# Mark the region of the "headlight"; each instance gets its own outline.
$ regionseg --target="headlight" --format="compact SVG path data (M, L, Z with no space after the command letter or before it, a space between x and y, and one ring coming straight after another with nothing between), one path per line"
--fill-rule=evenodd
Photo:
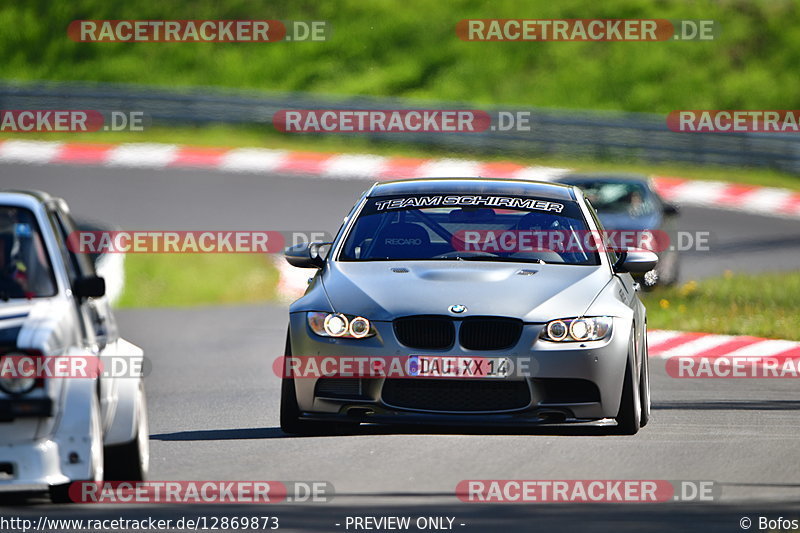
M568 334L568 326L564 321L560 320L556 320L547 324L546 330L545 332L548 338L555 341L560 341L565 339Z
M360 317L356 317L350 321L350 325L348 329L349 334L353 337L358 338L363 338L369 335L371 330L371 326L369 322L366 318Z
M323 329L328 336L335 337L341 337L347 333L349 324L346 316L339 314L328 314L323 321Z
M547 323L540 336L543 339L555 342L575 342L601 340L609 335L611 331L613 321L611 317L581 317L579 318L555 320Z
M308 324L311 330L316 334L323 337L350 338L354 338L359 339L374 336L375 332L368 319L360 316L350 316L339 313L309 312L307 315Z
M23 371L18 363L19 358L24 358L31 361L31 367L36 356L27 354L15 353L11 353L0 358L0 389L8 394L19 395L26 394L35 388L37 383L37 378L34 367ZM3 361L5 357L13 359L12 365L3 365Z
M36 378L30 377L2 377L0 380L0 389L7 393L16 395L25 394L33 390L36 384Z

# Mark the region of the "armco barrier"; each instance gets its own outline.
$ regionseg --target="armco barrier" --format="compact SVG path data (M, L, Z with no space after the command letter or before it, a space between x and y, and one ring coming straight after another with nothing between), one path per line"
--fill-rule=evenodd
M531 108L489 107L485 111L530 111L531 131L486 131L478 133L405 132L401 133L357 133L376 141L422 144L459 152L509 154L575 156L655 162L667 161L734 166L770 167L800 175L800 134L756 133L679 133L668 130L665 115L634 113L578 111ZM460 102L412 101L394 98L364 97L339 98L301 93L269 93L213 88L171 89L119 84L91 84L70 82L0 83L0 109L94 109L104 111L143 111L155 125L219 123L264 125L271 128L274 115L281 110L301 110L341 109L358 110L412 109L473 109L476 105Z

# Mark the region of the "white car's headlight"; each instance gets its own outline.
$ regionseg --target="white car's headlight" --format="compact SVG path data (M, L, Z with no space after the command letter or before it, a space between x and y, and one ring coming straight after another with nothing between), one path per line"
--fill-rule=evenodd
M16 395L25 394L34 389L36 384L36 378L30 377L2 377L0 380L0 389L7 393Z
M613 321L611 317L579 317L581 318L563 319L554 320L547 323L543 329L540 337L546 340L556 342L575 342L601 340L607 337L611 331Z
M26 394L34 389L37 383L37 377L33 366L33 362L36 356L18 353L10 353L0 357L0 390L9 394L16 395ZM11 360L22 358L31 360L30 371L20 372L17 363L10 365L2 364L7 357Z
M316 334L323 337L350 338L359 339L374 336L375 332L368 319L360 316L350 316L339 313L309 312L307 315L308 324L311 330Z

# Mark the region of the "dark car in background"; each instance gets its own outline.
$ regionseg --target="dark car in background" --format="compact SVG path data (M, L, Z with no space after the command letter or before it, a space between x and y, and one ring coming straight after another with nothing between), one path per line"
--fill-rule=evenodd
M677 235L676 222L679 212L677 206L666 201L656 191L653 181L648 176L629 173L600 172L570 173L558 177L554 181L579 187L596 210L605 230L616 231L658 232L662 237L658 239L660 246L655 251L660 258L654 270L643 275L640 280L646 289L657 285L672 285L678 281L680 274L680 258L678 250L673 246Z

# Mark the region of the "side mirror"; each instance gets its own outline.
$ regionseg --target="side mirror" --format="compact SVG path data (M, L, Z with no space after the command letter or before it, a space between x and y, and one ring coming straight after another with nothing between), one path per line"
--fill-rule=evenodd
M674 204L670 203L663 203L663 214L666 216L675 216L679 214L680 210L678 206Z
M301 268L323 268L325 263L325 259L320 253L320 247L332 244L325 242L314 242L310 243L300 243L286 249L284 253L285 258L290 265Z
M620 256L613 268L615 272L622 273L626 272L633 273L644 273L654 269L658 261L658 257L654 252L643 250L635 251L624 251L620 253Z
M80 298L98 298L104 296L106 292L105 282L104 278L97 276L85 276L77 279L73 285L73 295Z

